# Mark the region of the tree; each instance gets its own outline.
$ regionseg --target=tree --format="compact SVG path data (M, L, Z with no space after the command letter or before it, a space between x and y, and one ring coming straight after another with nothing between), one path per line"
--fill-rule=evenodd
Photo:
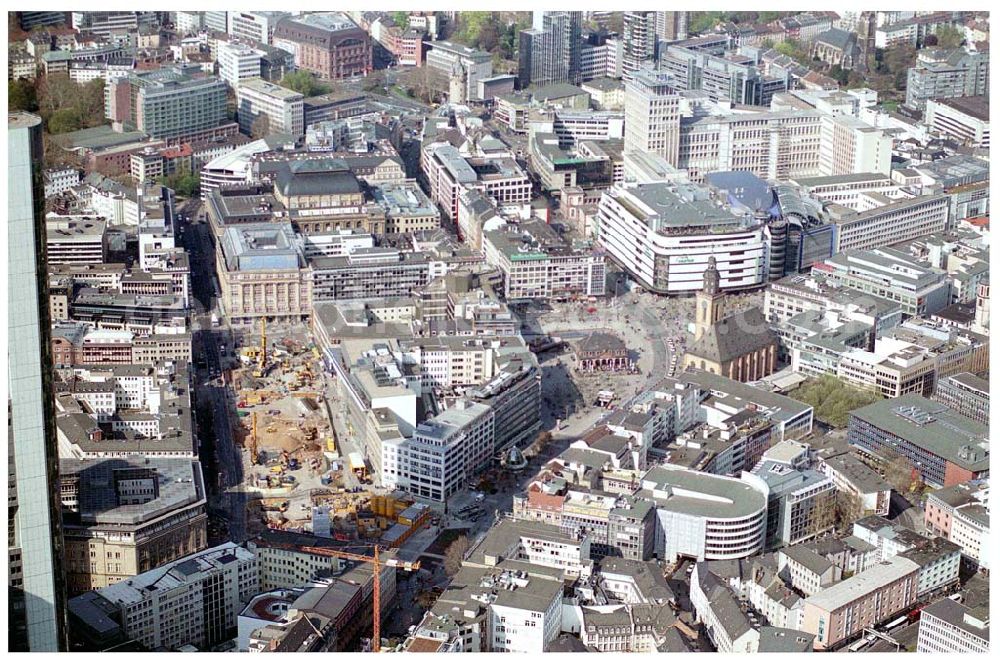
M281 81L280 85L300 93L306 97L310 97L325 94L331 91L331 88L317 80L313 74L309 71L300 69L283 77Z
M540 454L545 447L552 439L552 435L550 431L546 430L539 433L525 452L526 457L534 457Z
M270 134L270 118L264 114L260 114L253 122L251 126L251 137L255 139L264 138Z
M396 11L391 13L391 16L395 25L402 29L407 28L409 20L409 13L405 11Z
M80 118L75 109L71 108L58 109L48 117L47 130L52 134L61 134L75 131L81 128Z
M181 169L170 175L160 179L161 184L175 191L176 194L181 197L191 197L198 193L200 188L200 174L192 173L187 168Z
M955 48L961 45L964 40L964 37L961 31L953 25L941 25L935 32L934 35L937 39L937 45L942 48Z
M839 532L846 532L850 530L854 522L863 516L863 506L859 495L850 492L842 491L838 491L836 496L835 505L835 521L836 527Z
M463 534L450 544L445 551L444 558L444 563L445 573L449 576L455 575L461 567L465 553L469 546L469 538Z
M789 395L795 399L805 402L813 407L815 418L835 427L845 427L847 424L849 412L879 400L881 396L875 392L850 386L834 375L826 374L807 381Z
M793 59L799 63L807 67L812 67L812 60L808 48L795 39L789 39L776 44L774 47L776 51Z
M808 535L819 535L835 525L837 516L837 492L832 490L816 497L810 509L808 521L809 521Z
M493 19L493 13L484 11L460 12L457 17L455 30L452 36L452 40L466 45L472 47L479 48L479 37L480 33L486 25L490 24Z
M916 490L917 486L922 486L922 481L919 481L920 476L907 459L900 454L893 452L885 457L885 463L883 474L886 481L899 495L909 496Z
M8 81L8 108L13 111L16 110L33 112L38 110L38 103L35 88L32 82L22 79Z

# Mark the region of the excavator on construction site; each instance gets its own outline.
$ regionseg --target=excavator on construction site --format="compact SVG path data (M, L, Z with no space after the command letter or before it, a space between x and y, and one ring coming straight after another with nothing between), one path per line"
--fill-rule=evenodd
M301 546L296 549L302 552L315 555L339 557L348 560L371 563L373 567L373 615L372 652L380 652L381 642L381 608L380 597L381 593L380 576L380 570L382 566L402 569L406 571L414 571L420 569L420 561L408 562L390 558L383 563L380 558L380 547L375 544L373 556L321 547Z

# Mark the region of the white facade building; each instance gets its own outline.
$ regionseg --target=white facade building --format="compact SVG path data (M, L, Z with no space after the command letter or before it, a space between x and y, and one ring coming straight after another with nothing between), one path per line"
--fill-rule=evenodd
M763 548L766 528L767 496L766 486L668 465L651 469L643 479L637 496L656 502L655 551L659 557L672 562L684 556L698 560L737 559L757 554Z
M255 120L262 115L268 118L268 130L270 134L283 133L299 137L304 133L304 124L303 95L297 92L263 80L259 78L244 81L237 91L238 114L241 131L250 135Z
M219 76L234 90L238 90L246 81L261 77L261 61L262 53L246 45L234 42L219 43L217 60L219 65Z
M613 187L603 194L599 202L597 238L612 260L627 270L644 288L659 293L686 293L700 289L709 258L714 257L721 277L720 286L724 289L743 289L762 285L767 279L768 243L763 222L739 216L717 205L705 190L693 185L656 183L631 187Z
M417 426L410 438L385 441L382 446L381 483L388 487L400 489L434 501L443 501L464 487L467 477L487 464L493 455L494 441L494 416L491 407L478 403L469 403L454 407Z
M76 168L52 168L44 172L45 194L46 199L66 191L78 185L80 181L80 173Z
M921 613L917 641L917 653L980 653L984 654L989 652L989 609L985 607L971 609L951 599L943 599L924 608Z

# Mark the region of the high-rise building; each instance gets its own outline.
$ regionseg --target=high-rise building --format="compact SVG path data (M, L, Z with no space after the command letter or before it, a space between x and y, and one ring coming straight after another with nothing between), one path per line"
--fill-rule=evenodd
M543 85L567 81L578 83L581 79L581 26L582 16L581 12L535 12L533 28L521 32L520 41L518 76L520 89L531 85Z
M680 127L680 98L671 86L669 75L650 69L640 69L625 84L625 125L624 152L642 151L659 155L673 165L677 164L678 158Z
M622 72L626 75L639 69L654 60L656 45L656 12L644 11L631 11L624 13L623 22L623 35L624 43Z
M960 97L989 95L989 51L977 53L966 52L963 48L948 49L929 48L918 51L916 65L908 70L906 89L906 106L912 109L923 110L928 99L943 98L952 99Z
M268 133L284 133L299 137L304 133L303 121L304 115L302 94L258 78L247 81L237 89L238 113L241 132L252 134L254 121L264 115L268 120Z
M44 227L42 223L43 198L41 118L30 114L17 112L8 115L8 411L10 446L13 452L12 497L8 554L10 581L20 580L18 588L11 587L10 648L34 651L56 651L66 649L65 592L62 570L62 544L58 490L58 472L56 430L51 386L52 369Z
M682 40L687 38L688 26L688 12L678 11L659 11L655 13L655 33L658 38L671 41L676 40Z

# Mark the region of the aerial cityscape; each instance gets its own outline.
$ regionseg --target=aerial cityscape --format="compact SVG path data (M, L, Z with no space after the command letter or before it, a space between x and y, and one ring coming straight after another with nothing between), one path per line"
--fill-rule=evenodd
M981 653L989 653L989 12L985 11L10 11L8 15L8 652L43 652Z

